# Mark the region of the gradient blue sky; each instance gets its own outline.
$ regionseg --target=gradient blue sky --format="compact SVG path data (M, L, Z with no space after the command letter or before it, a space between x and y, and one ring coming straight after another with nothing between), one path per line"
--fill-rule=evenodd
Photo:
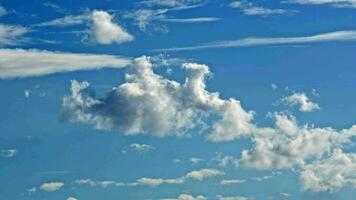
M101 0L72 1L68 0L0 0L0 165L0 199L59 200L139 200L143 199L212 200L260 200L275 199L332 200L336 199L353 200L356 195L356 155L355 151L356 77L356 0L288 0L284 1L250 0L244 1L210 0L145 0L141 1Z

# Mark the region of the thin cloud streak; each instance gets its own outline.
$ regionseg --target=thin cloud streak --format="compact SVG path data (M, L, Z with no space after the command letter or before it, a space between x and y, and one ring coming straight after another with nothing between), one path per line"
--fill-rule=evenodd
M263 38L251 37L242 39L234 40L216 41L208 43L198 45L194 46L182 47L176 47L170 48L156 49L153 51L188 51L206 49L222 48L245 47L258 46L277 45L300 44L314 43L338 41L356 41L356 31L335 31L337 32L332 32L319 34L315 35L298 37L269 37Z

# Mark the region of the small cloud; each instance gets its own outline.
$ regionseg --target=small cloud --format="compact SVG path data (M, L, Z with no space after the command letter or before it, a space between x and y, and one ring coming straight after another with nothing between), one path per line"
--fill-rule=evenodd
M30 98L30 97L32 93L32 91L27 89L28 90L24 90L24 95L27 99Z
M67 200L79 200L77 198L73 197L68 197Z
M134 143L130 145L130 149L134 151L141 152L145 152L155 149L153 146L146 144L142 144Z
M33 188L27 189L28 194L31 195L31 194L36 192L37 191L36 187L31 187Z
M276 84L272 83L271 86L272 90L277 90L278 88L278 86Z
M3 149L5 150L1 150L1 156L7 158L13 157L17 154L18 150L16 149Z
M45 183L40 186L40 189L45 191L48 192L54 192L60 189L64 186L64 183L60 182L47 182L49 183Z
M190 162L194 165L198 163L203 161L203 159L194 157L192 157L191 159L190 157Z
M240 184L246 182L246 180L236 179L230 179L228 180L224 179L219 183L222 185L227 185Z
M299 110L302 112L309 112L320 109L319 105L318 104L311 101L309 99L306 95L305 93L295 93L291 95L283 98L282 101L283 102L288 105L291 106L299 106Z
M0 4L0 17L6 15L7 14L7 10Z

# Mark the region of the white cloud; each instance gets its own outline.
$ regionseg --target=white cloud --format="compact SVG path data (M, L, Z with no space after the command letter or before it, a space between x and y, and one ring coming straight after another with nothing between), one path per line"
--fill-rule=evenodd
M270 179L274 176L264 176L260 177L252 177L249 179L254 180L259 182Z
M18 150L16 149L3 149L5 150L1 150L1 156L7 158L13 157L17 154Z
M331 192L335 192L339 190L343 187L350 187L356 189L356 153L343 153L340 149L336 149L329 158L320 161L316 161L303 167L300 177L300 182L302 186L302 189L309 190L316 192L324 192L328 191Z
M230 179L226 180L228 179L224 179L219 183L222 185L228 185L239 184L247 182L245 181L247 180L237 179Z
M0 4L0 17L6 15L7 14L7 10Z
M305 93L295 93L291 95L283 98L282 101L288 105L293 106L299 106L299 110L302 112L309 112L320 109L320 108L318 104L311 101L309 99L306 95Z
M32 188L27 189L28 194L31 195L31 194L36 192L37 191L36 187L32 187Z
M146 152L154 149L154 147L150 145L144 144L142 144L134 143L130 145L130 148L134 151L142 152Z
M220 48L247 47L256 46L279 45L301 44L316 43L327 42L356 41L356 31L340 31L325 33L314 35L309 36L293 37L270 37L262 38L252 37L243 39L235 40L217 41L199 45L195 46L185 47L178 47L172 48L158 49L155 51L179 51L196 50L205 49Z
M206 90L205 79L210 73L208 66L192 63L183 64L183 69L187 70L187 77L185 83L181 84L175 81L167 79L153 72L152 65L148 57L142 57L135 59L134 63L128 67L128 71L125 83L113 89L111 93L105 98L99 100L87 95L85 91L90 85L86 82L80 83L76 81L72 82L71 94L63 98L62 114L63 118L71 122L80 122L90 124L99 129L115 129L128 135L147 133L160 137L175 134L179 136L189 134L188 131L200 125L203 127L207 126L203 121L209 116L215 116L217 119L210 128L210 134L209 139L213 141L223 141L235 139L248 134L252 128L251 120L253 119L253 113L245 111L241 106L239 101L231 98L227 100L221 99L218 93L211 93Z
M24 43L29 41L30 40L22 36L29 32L29 29L25 27L14 25L0 24L0 47L3 46L9 46L20 45Z
M248 200L251 199L243 196L223 196L219 195L217 196L218 200Z
M154 186L158 186L164 184L182 184L186 181L185 180L184 178L166 179L156 178L152 178L142 177L144 178L137 179L136 183L133 184L136 185L143 185Z
M134 37L118 24L113 21L113 17L109 12L99 10L95 10L91 12L85 12L84 14L73 16L74 15L69 15L62 18L52 20L52 21L45 22L35 25L40 27L47 26L70 26L82 24L86 24L90 28L85 32L86 34L83 36L88 38L92 41L99 44L110 44L115 43L120 44L126 42L134 41Z
M144 0L146 1L141 1L140 4L143 4L150 7L158 6L163 7L181 7L190 6L200 2L200 0Z
M56 52L32 49L27 50L23 49L0 49L0 78L8 78L21 77L38 76L62 72L68 72L80 70L100 69L105 67L118 68L124 67L130 63L130 59L123 58L118 56L89 54L74 53Z
M291 3L306 4L317 5L321 5L325 4L326 5L330 5L336 7L347 7L356 8L356 0L288 0L287 2Z
M79 200L77 198L73 197L68 197L67 200Z
M198 163L203 161L203 159L199 158L193 157L189 159L190 161L193 165L198 164Z
M170 22L183 23L194 23L211 22L220 20L220 18L212 17L198 17L196 18L184 18L180 19L174 18L169 18L161 19L160 21Z
M278 86L276 84L272 83L271 86L272 90L277 90L278 88Z
M301 127L297 124L295 118L278 113L275 114L276 124L276 128L257 128L252 139L254 146L251 150L245 150L242 152L241 159L237 162L238 166L243 167L255 168L260 170L273 169L281 169L290 168L296 166L303 166L308 160L319 159L328 154L334 149L351 142L352 137L356 136L356 126L353 126L349 129L338 131L331 128L319 128L311 127L306 125Z
M48 192L54 192L60 189L64 186L64 183L60 182L48 182L50 183L45 183L40 186L41 189Z
M211 169L205 168L207 169L202 169L193 171L188 173L185 177L195 179L201 181L206 178L213 177L225 174L223 172L215 169Z
M281 14L285 14L289 12L289 11L282 9L274 9L257 6L252 3L247 1L248 0L244 0L240 1L235 1L230 3L229 6L232 8L241 9L245 16L246 15L258 15L265 16Z
M24 90L24 95L27 99L30 98L30 97L32 93L32 91L27 89L28 90Z
M113 17L108 13L104 11L95 11L97 10L93 11L92 16L93 24L91 28L91 35L94 40L100 44L108 44L115 43L119 44L131 41L135 38L131 35L125 30L120 26L117 24L113 23L112 19Z
M117 186L119 187L124 186L127 184L120 182L119 182L108 180L100 181L96 181L89 179L79 179L74 181L74 184L79 186L83 186L85 185L93 187L98 186L103 187L101 188L106 188L112 186Z

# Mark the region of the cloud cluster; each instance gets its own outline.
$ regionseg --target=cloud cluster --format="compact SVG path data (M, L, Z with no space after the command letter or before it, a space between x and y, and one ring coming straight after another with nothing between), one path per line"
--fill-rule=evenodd
M56 19L35 25L38 27L53 26L61 26L59 27L78 25L82 24L86 24L90 28L83 32L87 33L84 36L90 39L90 41L100 44L111 44L115 43L120 44L126 42L134 41L134 37L118 24L113 21L113 17L109 12L99 10L95 10L91 12L85 12L84 14L75 16L71 15L66 16L62 18Z
M302 112L310 112L321 108L319 106L317 103L311 102L305 93L295 93L291 95L283 98L282 101L291 106L299 106L299 110Z
M0 78L8 78L21 77L38 76L61 72L68 72L80 70L100 69L105 67L118 68L124 67L130 63L130 59L124 58L117 56L107 55L85 54L75 53L57 52L31 49L27 50L23 49L0 49Z
M245 16L246 15L257 15L262 16L277 15L284 14L288 13L288 11L283 9L274 9L257 6L252 3L247 1L248 0L244 0L240 1L235 1L230 3L229 6L232 8L241 9Z
M230 140L241 137L250 133L253 127L251 122L253 118L253 113L244 110L241 106L238 100L231 98L226 100L221 98L218 93L214 93L206 91L205 79L210 73L208 66L194 63L186 63L182 66L187 72L186 82L182 83L167 79L153 72L153 66L148 57L141 57L136 59L133 64L128 67L126 77L126 82L116 87L104 98L99 99L95 98L87 91L90 83L84 82L80 83L72 80L71 94L63 98L62 109L62 118L68 121L86 123L92 125L98 129L113 129L127 135L146 133L161 137L169 135L184 135L194 128L199 128L209 126L203 121L210 117L215 117L217 120L211 126L207 127L210 131L208 138L213 141L221 141Z
M325 191L333 192L337 191L344 187L356 188L356 153L345 153L340 149L335 149L331 156L328 158L320 161L316 161L303 167L300 177L300 181L303 189L310 190L317 192L327 192Z

